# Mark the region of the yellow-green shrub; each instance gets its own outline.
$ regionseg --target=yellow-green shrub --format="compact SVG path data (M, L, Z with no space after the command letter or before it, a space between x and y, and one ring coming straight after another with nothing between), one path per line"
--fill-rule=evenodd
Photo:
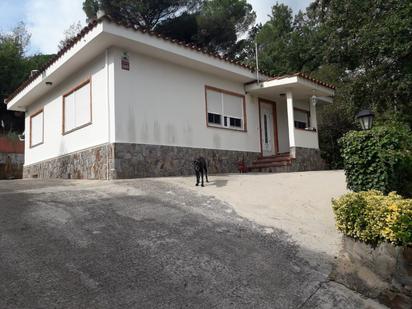
M387 196L380 192L375 190L369 191L350 193L332 201L333 209L335 213L338 229L348 236L373 245L377 245L382 242L388 242L402 246L412 246L412 199L405 199L401 196L395 193L391 193Z

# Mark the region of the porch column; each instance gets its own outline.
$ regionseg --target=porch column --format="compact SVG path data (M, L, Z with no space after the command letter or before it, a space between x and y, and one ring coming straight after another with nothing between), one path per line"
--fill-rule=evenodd
M317 100L312 98L310 98L309 107L310 105L310 127L317 129L317 115L316 110Z
M295 138L295 134L294 117L294 113L293 96L291 91L287 91L286 95L287 99L287 108L288 124L289 138L289 142L290 148L295 147L296 147Z

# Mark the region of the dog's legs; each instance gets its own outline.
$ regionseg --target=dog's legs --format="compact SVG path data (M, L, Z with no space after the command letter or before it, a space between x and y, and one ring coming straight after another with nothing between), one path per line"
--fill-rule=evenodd
M208 178L208 171L206 165L204 169L205 170L206 182L209 183Z
M199 186L200 178L200 174L197 170L196 172L196 186Z
M202 180L201 186L204 187L204 171L202 170L200 171L201 175L201 182Z

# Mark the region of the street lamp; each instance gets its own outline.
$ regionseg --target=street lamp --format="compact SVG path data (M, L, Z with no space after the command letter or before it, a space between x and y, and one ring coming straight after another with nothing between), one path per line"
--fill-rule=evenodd
M363 130L369 130L371 129L373 124L374 114L372 111L368 110L362 110L362 111L358 113L356 117L359 121Z

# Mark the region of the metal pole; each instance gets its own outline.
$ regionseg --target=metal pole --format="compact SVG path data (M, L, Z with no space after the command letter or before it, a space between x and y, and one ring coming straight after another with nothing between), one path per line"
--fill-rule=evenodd
M106 80L106 101L107 105L108 127L108 137L106 151L106 161L107 167L106 176L107 180L110 180L110 164L109 153L111 150L110 144L111 140L111 125L110 104L110 79L109 58L109 50L110 49L106 48L105 53L105 58Z
M256 69L257 79L257 83L260 84L259 67L259 61L258 48L258 44L256 41L255 46L256 62Z

